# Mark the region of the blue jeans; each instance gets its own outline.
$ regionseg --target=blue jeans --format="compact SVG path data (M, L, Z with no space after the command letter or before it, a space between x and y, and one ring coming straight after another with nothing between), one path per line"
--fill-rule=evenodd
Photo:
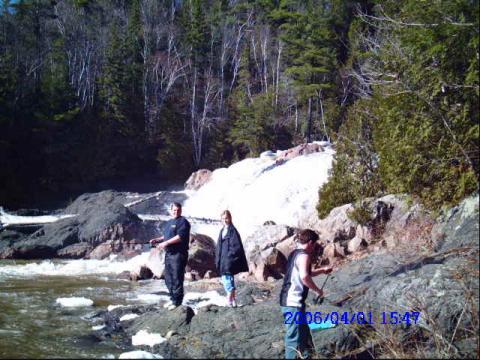
M231 293L235 289L234 276L230 274L225 274L221 276L221 277L223 285L227 293Z
M285 316L286 312L290 312L293 316L288 320L289 324L285 324L286 329L285 340L285 359L295 359L298 354L297 349L302 354L304 358L308 358L309 354L308 343L309 330L308 325L304 323L296 324L294 320L295 314L297 312L305 313L305 308L295 307L286 307L282 306L281 309L284 316L284 324L286 318ZM301 318L305 319L305 316L301 317Z

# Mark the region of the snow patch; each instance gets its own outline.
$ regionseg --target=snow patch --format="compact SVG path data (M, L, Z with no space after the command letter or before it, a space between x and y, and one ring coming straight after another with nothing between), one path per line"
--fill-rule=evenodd
M132 314L127 314L121 317L120 320L121 321L126 321L139 317L139 316L140 315L136 314L130 313Z
M120 354L119 359L163 359L162 355L154 354L149 352L143 351L130 351L132 352L127 352Z
M76 307L91 306L93 305L93 301L84 297L70 297L68 298L58 298L56 299L56 303L57 303L64 307Z
M147 345L153 347L154 345L162 343L166 341L167 339L156 333L150 333L144 330L140 330L136 334L132 336L132 345L136 346L143 345Z
M204 307L208 305L227 306L227 301L225 297L220 295L217 291L213 290L202 293L190 292L185 294L183 302L183 305L189 306L193 309L195 313L198 308Z

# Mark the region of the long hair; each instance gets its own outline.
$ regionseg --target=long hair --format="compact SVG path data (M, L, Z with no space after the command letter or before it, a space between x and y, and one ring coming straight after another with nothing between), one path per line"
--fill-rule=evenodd
M232 222L232 216L229 210L225 210L221 213L221 217L226 216L229 220L231 224Z

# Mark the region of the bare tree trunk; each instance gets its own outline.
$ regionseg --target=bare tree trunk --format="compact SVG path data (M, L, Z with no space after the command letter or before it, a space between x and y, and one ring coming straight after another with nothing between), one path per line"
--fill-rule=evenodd
M246 22L239 26L237 30L237 34L235 42L235 48L234 53L232 59L233 74L230 86L229 92L231 93L238 75L239 70L240 66L241 54L240 44L242 39L244 35L244 28L250 24L253 13L253 10L249 12Z
M307 130L306 139L307 143L311 142L311 138L312 122L312 116L311 105L312 99L310 96L308 99L308 105L307 124Z
M157 123L161 113L164 104L173 87L179 79L185 76L185 69L188 65L182 61L181 55L177 50L175 28L174 24L176 8L173 1L169 9L165 9L157 1L151 0L142 1L142 20L144 24L144 62L145 66L144 71L145 107L144 111L145 115L145 127L149 141L153 141L157 130ZM184 124L184 129L186 132L186 124ZM161 21L157 20L160 16Z
M276 74L275 79L276 77L275 90L275 107L276 109L278 104L279 88L280 68L280 61L281 55L283 48L283 43L280 39L278 42L278 48L276 66Z
M260 49L261 47L262 61L261 75L263 79L263 92L267 93L268 91L268 53L267 48L269 37L269 31L268 27L263 27L260 33L261 36Z
M295 104L295 133L299 132L298 131L298 107L296 102Z
M220 119L224 119L226 114L225 113L224 97L225 95L225 67L227 63L230 56L229 51L230 53L233 41L233 36L234 28L225 25L223 28L222 37L222 45L220 57L220 86L219 93L220 97L219 102L219 115Z
M321 89L318 93L318 99L320 107L321 120L323 125L324 134L326 137L328 141L330 141L330 137L328 135L326 128L326 123L324 118L324 114L322 97L322 93Z

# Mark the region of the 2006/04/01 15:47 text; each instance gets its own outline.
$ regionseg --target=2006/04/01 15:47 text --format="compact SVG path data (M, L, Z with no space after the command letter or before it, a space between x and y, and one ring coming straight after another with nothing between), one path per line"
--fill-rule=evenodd
M379 324L390 324L394 325L399 324L404 324L408 325L413 324L417 324L420 318L420 312L411 311L403 312L392 311L388 312L382 312L375 316L373 312L369 311L370 312L345 312L341 313L335 312L328 313L316 312L288 312L284 313L284 324L290 324L294 323L299 324L307 324L314 323L319 324L323 322L330 322L334 324L351 324L370 325L375 323L375 319L379 319Z

